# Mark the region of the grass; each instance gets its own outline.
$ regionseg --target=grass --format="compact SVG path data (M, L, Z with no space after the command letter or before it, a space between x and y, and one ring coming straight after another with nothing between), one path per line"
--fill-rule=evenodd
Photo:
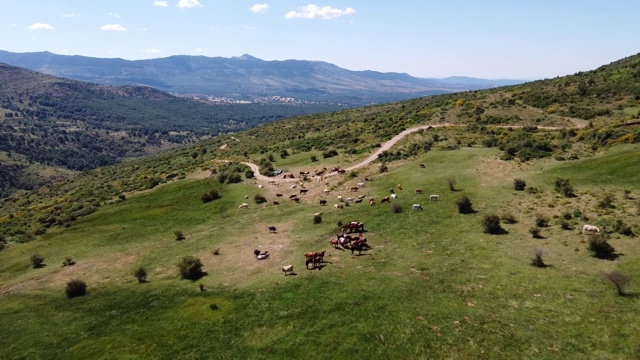
M51 231L39 240L0 252L0 334L0 358L296 358L380 358L512 359L517 358L631 358L638 353L640 323L634 282L628 287L633 296L620 297L601 278L601 271L619 268L635 279L640 270L636 240L624 236L610 240L624 255L614 262L594 259L587 253L583 235L554 226L545 229L546 240L534 240L528 233L536 214L559 213L589 200L598 187L626 187L637 195L638 179L619 176L604 184L587 174L610 171L624 174L636 147L627 146L595 158L563 163L547 160L524 164L497 160L500 155L496 149L469 148L453 151L434 150L410 161L389 163L389 173L377 174L377 164L361 171L356 179L329 178L323 183L308 183L309 192L298 205L283 197L279 206L271 205L275 192L292 193L285 185L260 190L251 182L224 186L209 180L180 180L102 208L65 230ZM372 251L359 257L328 246L338 221L363 221ZM184 254L201 257L207 276L196 282L179 280L175 263ZM485 213L512 212L520 221L504 225L508 235L483 235L480 220ZM341 210L332 207L337 195L352 196L348 189L367 175L371 180L359 193L376 199L376 205L354 204ZM555 197L552 178L566 175L576 187L581 198L565 200ZM88 296L69 300L64 295L64 284L73 277L87 282ZM304 270L304 252L328 250L324 269ZM529 265L533 244L545 248L544 262L552 266L542 270ZM516 176L543 190L539 195L513 191L512 181ZM397 214L379 201L392 187L404 211ZM454 201L467 194L478 213L458 215ZM238 210L239 204L260 191L271 202ZM45 268L31 270L28 256L37 251L47 259ZM215 186L223 198L204 205L200 200L201 194ZM148 269L148 283L138 284L132 273L139 265ZM253 259L252 249L268 250L273 256L263 262ZM294 263L296 276L283 276L279 267ZM450 192L445 180L455 176L459 192ZM70 268L60 266L65 256L72 256L78 263ZM324 211L322 224L312 225L313 212ZM186 240L174 241L173 229L183 229ZM277 234L268 234L267 225L278 226ZM321 207L316 200L327 198L330 206ZM412 211L413 203L421 203L424 211ZM440 201L429 201L429 194L440 194ZM321 194L324 187L336 189L329 195ZM292 164L308 165L292 156ZM624 218L637 226L637 219ZM220 257L211 253L220 247ZM197 289L202 282L208 291Z

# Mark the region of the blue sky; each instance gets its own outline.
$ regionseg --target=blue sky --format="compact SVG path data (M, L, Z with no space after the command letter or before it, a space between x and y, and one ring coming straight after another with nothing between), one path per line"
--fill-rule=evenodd
M549 78L591 69L640 52L640 1L544 0L445 0L386 1L378 0L319 1L277 0L269 1L215 0L0 0L0 13L4 14L0 29L0 49L15 52L48 51L59 54L135 59L154 58L176 55L196 55L229 57L249 54L265 60L284 60L289 59L326 61L351 70L372 70L386 72L401 72L420 77L443 77L460 75L494 79L501 78L534 79Z

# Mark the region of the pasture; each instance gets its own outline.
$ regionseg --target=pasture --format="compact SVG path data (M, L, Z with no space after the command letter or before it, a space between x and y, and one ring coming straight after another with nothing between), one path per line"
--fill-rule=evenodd
M579 211L592 222L612 224L618 217L638 231L639 169L634 157L638 146L624 146L588 159L565 162L546 160L524 163L501 161L499 150L471 147L453 151L434 150L409 161L389 162L389 173L379 173L377 163L358 171L357 177L334 176L321 183L304 183L309 192L297 204L286 197L299 191L284 184L259 189L252 181L223 186L212 179L183 179L129 197L126 201L103 207L66 229L51 231L38 240L0 251L0 358L141 358L264 358L349 359L394 358L505 359L524 358L577 359L593 358L628 359L640 355L640 284L631 282L628 297L618 296L612 285L602 281L602 271L618 269L637 279L640 272L640 248L635 238L613 233L611 243L621 255L614 262L591 257L580 229L585 220L578 215L566 220L576 228L564 231L558 224L564 213ZM329 246L340 222L363 221L372 250L359 255ZM196 281L180 280L175 266L179 258L192 254L202 259L206 276ZM514 215L516 224L502 224L508 234L492 235L482 233L481 218L488 213ZM63 286L73 278L87 282L88 295L67 300ZM573 183L577 197L565 198L553 191L553 178L564 177ZM327 251L321 269L305 270L305 251ZM376 199L372 207L365 201L336 210L337 196L361 195ZM534 239L528 231L538 214L550 217L550 225L542 229L543 238ZM459 215L454 202L465 194L470 198L477 213ZM294 155L286 165L310 169L324 162L311 164L306 155ZM531 267L532 247L542 247L547 268ZM614 208L597 209L597 203L604 191L614 194ZM524 179L539 192L514 191L513 178ZM199 196L213 188L218 189L223 198L204 204ZM148 269L148 282L139 284L132 274L139 265ZM28 258L35 252L45 257L45 267L32 269ZM266 250L272 255L266 260L255 260L253 249ZM366 187L351 195L350 188L368 176ZM379 203L393 188L399 197L383 204ZM282 265L294 264L294 275L283 276ZM263 194L269 201L264 204L253 203L254 194ZM61 267L64 256L72 256L77 265ZM449 191L446 180L455 177L457 191ZM323 211L321 224L313 224L313 213ZM186 239L177 242L172 233L182 229ZM423 211L412 211L412 204L422 204ZM439 201L429 201L429 194L439 194ZM399 204L402 212L391 212L393 204ZM243 202L250 204L248 209L237 208ZM277 226L277 232L269 233L268 226ZM322 199L329 200L326 207L317 202Z

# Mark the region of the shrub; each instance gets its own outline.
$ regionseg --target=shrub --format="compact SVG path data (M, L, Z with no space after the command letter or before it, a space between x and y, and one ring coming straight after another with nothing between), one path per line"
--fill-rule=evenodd
M500 216L493 214L488 214L483 217L482 222L483 228L485 233L492 234L499 234L504 233L504 229L501 227L500 220Z
M615 248L611 245L608 242L607 236L603 234L595 234L590 237L588 244L588 249L592 252L594 257L601 259L609 259L613 257L615 253Z
M44 257L38 254L33 254L30 258L30 259L33 269L42 267L45 259Z
M569 223L566 221L562 221L560 225L563 230L572 230L573 228L573 226Z
M73 298L86 295L87 291L86 290L87 286L85 282L80 280L72 280L68 282L66 286L65 291L67 298Z
M256 194L254 197L254 200L256 204L266 203L267 201L267 200L264 196L260 194Z
M613 207L613 201L614 199L612 195L608 194L606 194L598 203L598 207L602 209L614 208Z
M174 232L175 240L180 241L185 239L185 237L182 231L180 230L175 230Z
M388 171L388 165L387 167L386 163L382 163L379 167L379 171L380 173L384 173Z
M506 213L501 216L501 219L504 223L509 224L513 224L517 223L517 220L514 215L509 213Z
M458 208L458 212L462 214L469 214L475 212L472 207L472 204L470 200L467 196L462 197L456 201L456 205Z
M526 192L530 194L536 194L540 193L540 190L536 187L528 187L530 188L526 188Z
M144 267L140 267L134 272L134 277L139 281L137 282L142 283L146 281L147 273L146 269Z
M322 217L319 215L314 215L313 218L313 222L314 224L318 224L322 223Z
M62 264L64 265L62 266L72 266L76 264L72 257L67 256L64 260Z
M543 253L543 249L537 246L533 248L533 253L534 257L531 262L531 265L543 268L547 266L543 261L542 257Z
M537 215L535 220L536 226L541 227L548 227L549 219L549 218L543 215Z
M457 183L455 179L456 178L448 178L446 181L447 184L451 192L452 191L456 191L455 186Z
M556 178L554 182L554 190L560 193L567 198L576 196L572 187L568 179L558 178Z
M573 214L571 212L567 211L562 213L562 217L566 220L571 220L573 218Z
M356 171L350 171L350 172L346 174L346 178L349 180L356 178L357 178L358 174Z
M316 162L317 160L317 156L315 155L311 155L310 158L311 162Z
M619 296L623 296L627 295L625 288L628 283L630 279L625 275L622 272L615 270L607 272L603 274L605 279L613 283L617 290Z
M331 149L322 153L323 158L330 158L338 155L338 153L335 149Z
M400 213L402 212L402 208L400 204L396 203L394 203L391 207L392 212L395 213Z
M214 249L213 254L213 255L217 256L220 255L220 250L221 249L218 248Z
M200 279L205 274L202 270L203 265L200 259L193 256L185 256L178 262L177 266L179 270L181 278L185 279L196 280Z
M522 191L525 190L526 186L526 181L521 179L513 179L514 189L518 191Z
M619 234L631 237L635 237L635 234L633 230L629 225L625 224L622 220L619 219L618 218L613 226L613 231L619 233Z
M251 179L255 177L254 171L249 169L245 171L245 176L247 179Z
M537 227L531 227L529 230L529 231L533 237L534 238L541 238L541 233L540 235L541 229Z
M203 203L207 203L218 199L221 197L218 190L216 189L212 189L202 195L201 199Z

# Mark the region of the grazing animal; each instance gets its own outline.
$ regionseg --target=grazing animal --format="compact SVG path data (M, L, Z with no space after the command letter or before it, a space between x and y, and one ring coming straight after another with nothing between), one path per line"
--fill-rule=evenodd
M258 185L258 187L262 189L263 187L264 189L264 185L260 185L262 184Z
M305 257L308 259L310 258L314 258L319 259L318 263L323 261L324 254L325 256L326 251L322 250L324 251L318 252L309 252L305 253Z
M246 209L248 208L248 204L246 203L242 203L239 207L239 208Z
M323 214L323 212L318 212L313 214L314 217L318 216L322 216Z
M397 188L400 190L402 190L402 188L401 184L397 184Z
M294 271L293 265L289 265L282 267L282 272L283 270L285 277L288 274L293 274L293 269Z
M343 207L343 205L341 204L334 204L334 207L337 209L342 209Z
M257 258L259 260L263 260L268 258L269 256L269 254L265 252L265 253L258 255Z
M342 202L343 201L343 197L340 195L339 194L337 198L339 202Z
M397 197L397 194L393 193L395 194L391 194L391 198L394 199L398 198Z
M350 222L350 223L343 225L343 233L348 231L350 233L353 231L364 231L364 223L358 222Z
M367 187L366 186L364 182L360 182L356 185L361 188Z
M329 194L330 192L330 190L325 188L324 191L325 194Z
M354 187L351 187L351 191L353 192L357 192L359 189L360 188L356 186L352 186Z
M583 228L583 234L592 233L598 233L600 232L600 228L594 225L584 225Z
M345 174L346 172L346 170L344 169L340 169L336 171L340 174Z
M425 165L422 163L420 163L419 166L421 168L425 168Z
M281 197L284 195L280 193L277 193L276 195L277 197Z
M381 199L381 203L388 202L390 202L390 198L388 197L384 197Z
M339 242L339 239L335 238L334 238L330 240L330 244L333 246L331 247L338 248L340 244Z
M275 233L277 229L276 228L275 226L269 226L268 228L270 233Z
M361 199L363 199L367 196L364 194L360 195L356 198Z
M296 196L290 199L293 201L298 202L301 200Z
M305 265L308 270L309 268L309 264L311 264L313 265L312 269L316 267L316 262L314 258L307 258L305 262Z
M296 198L297 196L297 194L292 194L292 196L291 194L289 198L292 199Z
M439 199L439 195L430 195L430 200L433 201L438 201Z
M247 199L248 199L248 195L245 195L244 198Z
M279 205L279 202L277 201L273 201L273 205Z
M372 206L374 205L374 198L370 198L372 199L369 199L369 205Z
M252 252L254 252L254 256L256 257L261 254L260 250L256 249Z
M302 195L307 193L308 191L308 189L300 189L300 194Z
M293 189L297 188L297 185L295 184L290 187Z
M356 203L360 203L364 200L361 198L356 199L354 202Z
M390 192L391 194L395 194L395 192L393 188L390 188Z
M320 199L319 204L323 206L326 205L327 201L328 200L321 200Z
M422 194L422 189L415 189L415 193L418 194Z
M370 245L369 245L365 242L359 242L357 245L355 242L351 245L350 249L353 256L354 251L358 251L359 255L360 255L362 251L372 250L370 249L372 249Z
M355 198L353 197L349 197L345 199L347 202L354 202Z
M419 204L413 204L413 210L423 210L422 206Z

